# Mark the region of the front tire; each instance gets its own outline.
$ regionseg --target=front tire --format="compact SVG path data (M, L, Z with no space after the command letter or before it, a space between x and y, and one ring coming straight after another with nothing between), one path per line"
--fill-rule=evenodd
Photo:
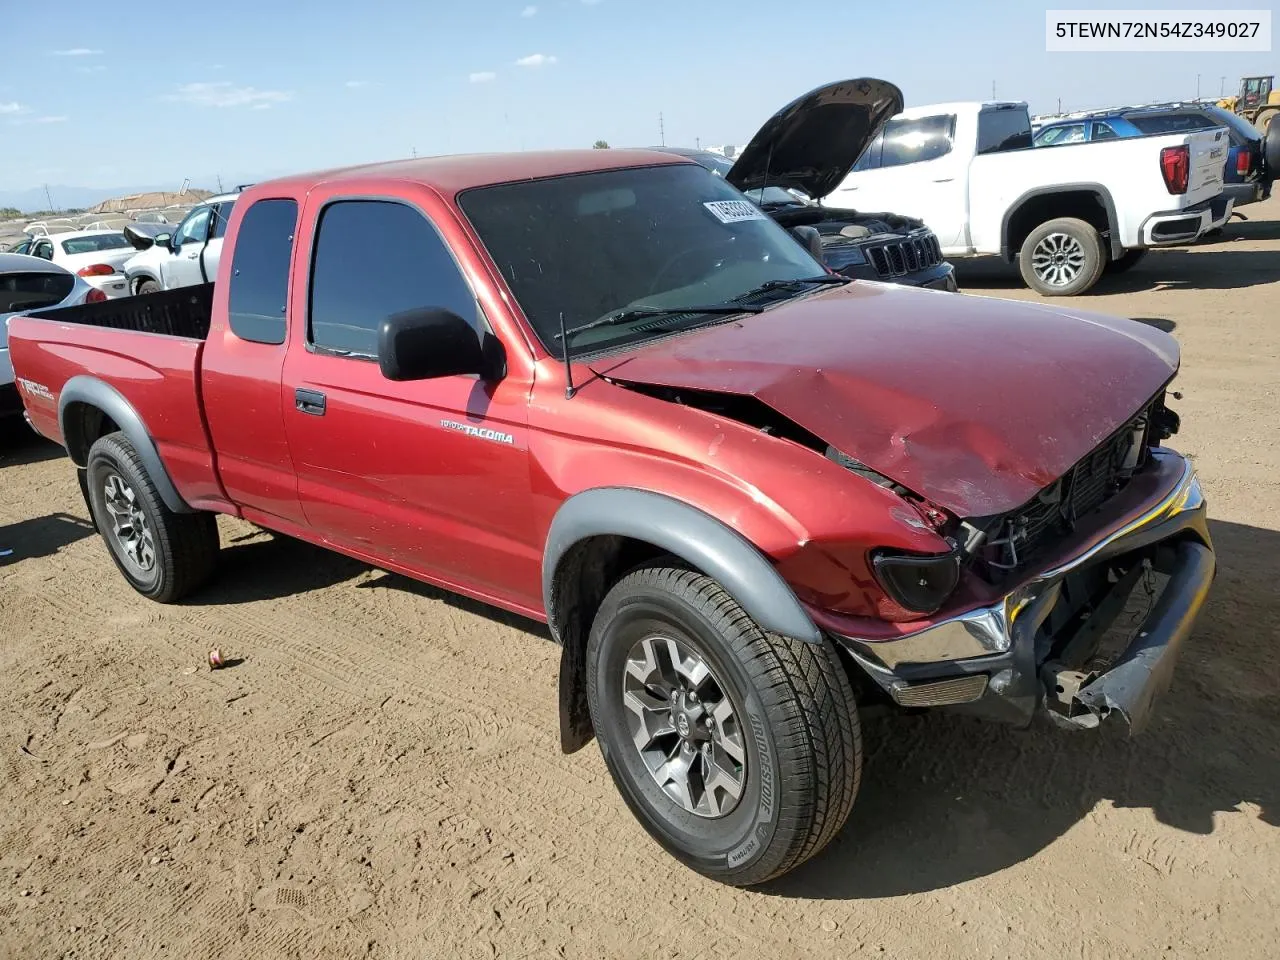
M135 295L140 296L149 295L160 291L159 284L155 281L148 278L140 281L137 286L135 291Z
M1025 284L1043 296L1076 296L1091 288L1099 279L1108 261L1100 234L1094 226L1080 219L1067 217L1054 219L1040 225L1027 236L1019 252L1019 268Z
M210 513L176 514L165 505L136 451L121 431L99 438L90 449L84 474L91 515L118 569L134 589L144 596L162 603L174 603L204 583L214 571L219 545L215 516Z
M821 850L847 821L858 788L861 766L861 737L855 701L848 679L828 640L817 644L765 634L714 579L674 565L651 565L632 571L610 590L597 613L588 642L586 662L589 707L601 752L618 790L643 827L672 855L702 875L736 886L757 884L788 872Z

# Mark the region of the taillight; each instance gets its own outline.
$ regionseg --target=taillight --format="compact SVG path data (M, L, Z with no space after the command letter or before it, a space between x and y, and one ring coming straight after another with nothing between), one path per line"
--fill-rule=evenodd
M1189 174L1189 145L1184 144L1176 146L1162 148L1160 156L1161 171L1169 193L1178 195L1187 193Z
M1248 150L1242 149L1237 154L1236 169L1236 173L1241 176L1245 176L1249 173L1252 159Z
M116 273L116 269L109 265L100 263L91 265L84 267L77 271L77 274L82 277L96 277L112 275Z
M91 288L85 299L85 303L96 303L105 302L108 298L106 294L101 290L96 288Z

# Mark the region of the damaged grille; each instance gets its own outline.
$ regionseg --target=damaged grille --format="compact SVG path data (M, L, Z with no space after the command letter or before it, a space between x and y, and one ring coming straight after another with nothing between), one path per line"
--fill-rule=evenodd
M943 260L939 242L931 231L868 247L865 252L870 262L880 277L895 278L939 265Z
M1058 540L1072 531L1078 522L1101 507L1127 484L1130 478L1150 460L1153 412L1159 401L1153 401L1067 472L1064 476L1041 492L1033 501L1005 515L988 519L978 525L987 532L986 540L976 549L973 558L991 581L1021 570L1040 556Z

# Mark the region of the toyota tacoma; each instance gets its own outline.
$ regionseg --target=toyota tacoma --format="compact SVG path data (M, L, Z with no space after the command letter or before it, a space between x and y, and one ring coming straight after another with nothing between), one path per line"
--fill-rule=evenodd
M1129 320L844 278L830 271L740 192L696 163L655 151L592 150L409 160L256 183L237 198L215 282L109 302L13 317L9 345L29 424L66 447L109 555L131 588L158 602L179 601L214 576L220 548L216 516L224 513L544 622L560 646L560 748L571 752L595 739L622 798L654 839L693 870L733 885L754 885L790 871L826 845L848 820L861 775L860 706L964 709L1023 726L1044 715L1065 728L1144 725L1205 600L1215 569L1203 494L1190 461L1164 444L1179 422L1167 403L1180 352L1170 335Z

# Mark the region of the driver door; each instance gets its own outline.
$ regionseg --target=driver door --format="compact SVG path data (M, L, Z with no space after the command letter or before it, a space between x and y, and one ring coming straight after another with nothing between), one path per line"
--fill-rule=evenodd
M203 205L191 211L174 232L172 242L173 256L162 263L160 268L164 289L200 284L205 282L200 259L208 237L212 208Z

